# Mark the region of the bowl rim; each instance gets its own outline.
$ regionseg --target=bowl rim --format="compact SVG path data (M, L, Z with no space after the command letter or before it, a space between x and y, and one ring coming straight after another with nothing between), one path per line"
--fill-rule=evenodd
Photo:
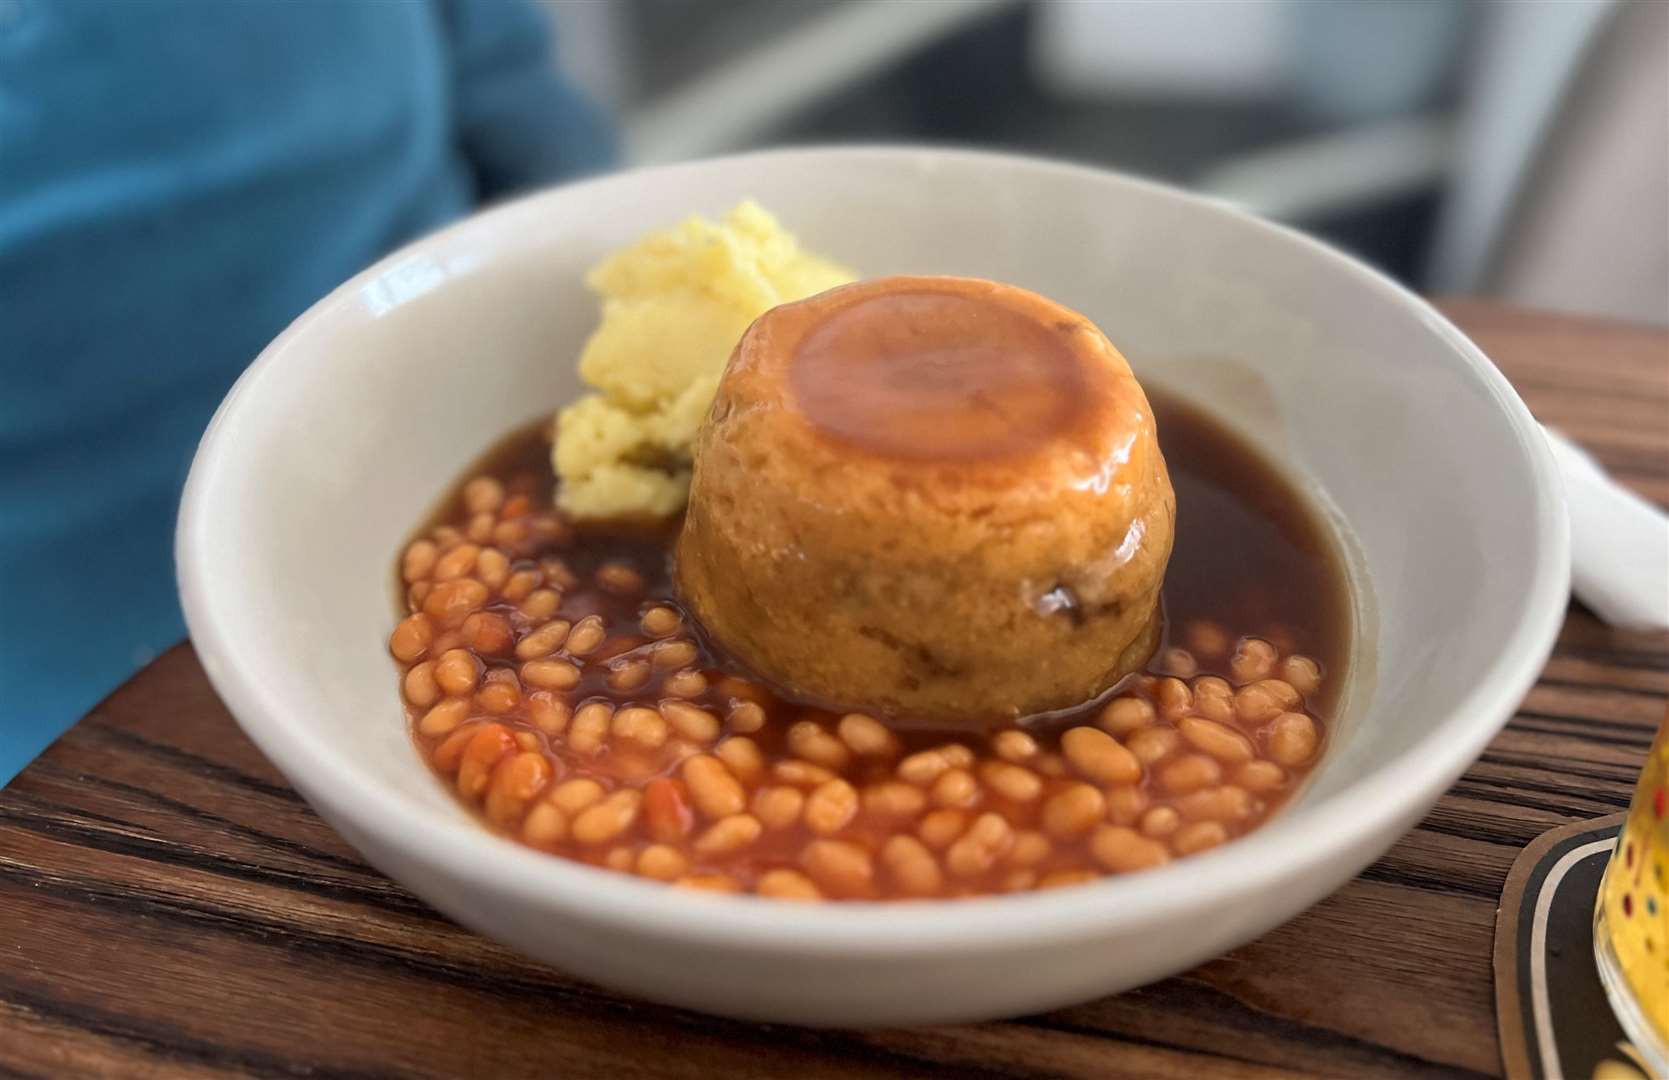
M532 906L569 911L582 920L660 939L698 941L715 947L812 955L922 955L970 946L1000 950L1074 941L1117 927L1152 924L1339 863L1445 791L1506 722L1542 669L1564 618L1569 583L1569 534L1562 484L1540 428L1503 375L1471 341L1423 299L1362 262L1290 227L1258 218L1217 200L1098 167L1018 154L909 146L844 145L766 150L689 162L630 169L535 192L466 218L406 244L340 285L295 319L246 369L217 410L203 435L185 486L174 546L181 597L192 642L212 683L243 731L286 777L306 776L305 791L329 819L340 819L400 858ZM339 305L352 302L365 284L420 252L491 224L504 224L575 191L657 176L667 183L717 165L802 158L829 170L855 160L1026 171L1140 191L1147 197L1181 203L1234 229L1249 229L1301 249L1420 319L1505 415L1529 474L1535 513L1528 522L1538 554L1515 627L1467 693L1427 735L1354 784L1318 801L1289 809L1234 843L1155 870L1047 892L970 899L789 904L748 896L717 896L676 889L533 851L386 786L351 759L300 736L284 722L284 696L274 682L254 676L270 667L233 633L210 585L206 553L215 544L215 492L229 490L227 454L239 418L290 348Z

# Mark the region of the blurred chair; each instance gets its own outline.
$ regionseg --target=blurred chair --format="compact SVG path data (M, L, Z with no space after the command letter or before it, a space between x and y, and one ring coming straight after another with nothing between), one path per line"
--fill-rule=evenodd
M1531 305L1586 312L1659 324L1669 323L1669 4L1588 0L1584 3L1491 5L1466 101L1453 176L1430 264L1430 282L1435 291L1481 293Z

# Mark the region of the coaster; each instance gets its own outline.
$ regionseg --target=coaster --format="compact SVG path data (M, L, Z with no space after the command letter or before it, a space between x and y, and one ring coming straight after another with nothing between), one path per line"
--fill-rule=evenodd
M1617 814L1593 821L1559 828L1539 836L1519 856L1508 875L1497 917L1494 964L1498 1026L1506 1075L1511 1080L1611 1080L1649 1076L1634 1057L1602 987L1593 956L1593 913L1603 873L1627 814Z

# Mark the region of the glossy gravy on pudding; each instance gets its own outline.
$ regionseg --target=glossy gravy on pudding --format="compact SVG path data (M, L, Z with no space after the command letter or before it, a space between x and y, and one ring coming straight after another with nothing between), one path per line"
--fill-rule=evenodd
M557 855L684 886L794 899L962 896L1060 886L1155 866L1226 842L1266 821L1301 783L1318 759L1351 650L1350 596L1335 540L1300 494L1252 448L1188 404L1149 392L1178 503L1176 541L1164 587L1165 639L1146 670L1094 701L978 737L953 732L895 731L831 702L789 702L749 675L691 626L670 590L671 529L575 528L552 510L548 436L543 424L515 432L473 467L403 553L396 573L407 614L390 639L417 748L449 788L496 830Z

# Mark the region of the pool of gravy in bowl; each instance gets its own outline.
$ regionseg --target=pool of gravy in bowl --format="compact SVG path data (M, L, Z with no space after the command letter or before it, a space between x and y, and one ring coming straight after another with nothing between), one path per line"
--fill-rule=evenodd
M405 618L392 638L416 747L444 783L492 827L543 851L677 885L788 898L887 898L975 895L1072 884L1185 856L1255 829L1293 795L1320 757L1351 655L1352 604L1337 540L1295 485L1246 442L1189 403L1158 392L1150 396L1177 500L1176 542L1164 584L1164 637L1147 669L1081 706L1026 719L998 734L887 728L870 718L844 716L840 702L788 701L705 638L678 606L669 569L677 524L575 527L555 514L548 423L517 429L473 465L406 548L395 576ZM1114 733L1143 763L1135 782L1093 778L1062 736L1087 726ZM1192 737L1205 731L1203 682L1230 694L1220 726L1234 732L1226 747ZM1257 698L1254 683L1315 674L1296 701L1273 706ZM1166 694L1192 688L1194 705L1171 709ZM527 648L540 631L566 640L551 649ZM1248 675L1246 640L1269 656Z

